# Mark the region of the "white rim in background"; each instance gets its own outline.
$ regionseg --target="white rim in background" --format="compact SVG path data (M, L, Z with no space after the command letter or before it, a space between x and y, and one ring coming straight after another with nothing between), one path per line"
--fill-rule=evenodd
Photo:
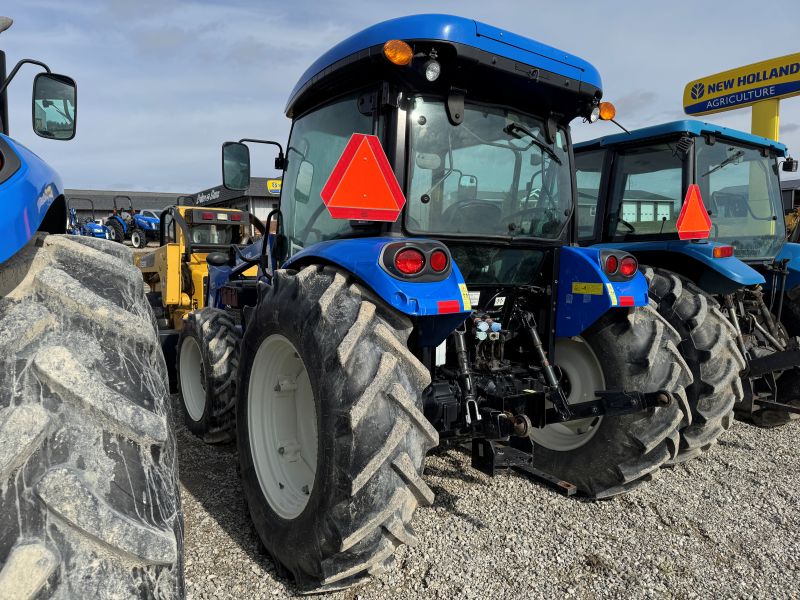
M596 400L595 391L605 389L605 384L602 366L591 348L582 338L575 338L559 338L555 344L555 361L563 374L562 383L567 389L567 400L570 405ZM553 451L568 451L576 449L587 443L595 434L603 417L596 417L561 423L555 423L542 428L533 428L529 438L534 442ZM548 402L547 408L551 408L552 404Z
M250 446L255 472L264 495L273 511L285 520L294 519L304 511L313 487L317 464L317 422L313 393L307 371L294 345L285 336L274 334L264 340L255 355L249 380L247 414Z
M180 350L180 375L181 393L185 407L191 419L197 422L202 418L205 409L206 395L203 378L202 357L199 345L193 336L186 336L183 341Z
M137 248L141 246L141 234L137 231L136 231L132 233L131 242L132 240L132 245Z

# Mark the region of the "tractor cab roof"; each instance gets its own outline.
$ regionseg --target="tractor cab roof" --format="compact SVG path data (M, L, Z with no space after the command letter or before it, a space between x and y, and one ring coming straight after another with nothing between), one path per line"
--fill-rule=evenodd
M686 119L652 126L631 131L630 134L624 133L615 134L580 143L575 145L575 151L584 151L589 149L606 148L625 145L657 138L673 136L679 134L693 136L699 136L709 134L756 146L770 148L780 156L787 156L787 147L779 142L745 132L697 120L690 120Z
M348 84L343 81L351 78L349 88L355 83L382 79L381 75L398 71L383 55L383 45L390 40L402 40L414 48L415 58L433 49L445 60L451 59L451 65L442 64L443 73L459 71L463 77L458 81L447 81L452 85L459 83L471 94L479 88L489 88L495 83L479 76L491 69L496 77L502 72L503 86L526 81L531 91L530 83L543 83L558 87L559 91L582 96L585 105L600 98L602 83L597 69L585 60L536 41L471 19L441 14L426 14L397 18L373 25L337 44L313 63L300 78L291 93L285 110L290 119ZM472 72L471 66L482 66L484 71Z

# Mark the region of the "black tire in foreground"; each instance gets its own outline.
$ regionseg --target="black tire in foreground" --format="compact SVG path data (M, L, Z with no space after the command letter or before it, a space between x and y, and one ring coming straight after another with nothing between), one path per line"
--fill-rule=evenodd
M311 266L298 271L277 270L272 285L262 287L260 303L249 317L242 348L237 411L237 435L243 484L252 520L269 554L292 574L301 589L319 591L346 588L388 567L398 546L416 542L410 522L417 505L432 503L434 494L421 478L426 452L438 444L438 434L422 414L422 392L430 382L429 372L406 347L412 324L335 268ZM276 411L283 411L294 405L295 417L281 417ZM302 470L300 477L292 474L295 467ZM280 447L270 448L273 436Z
M122 244L125 238L125 234L124 229L121 223L116 219L111 218L107 220L105 224L108 228L110 232L112 241Z
M233 440L235 435L236 380L238 372L241 333L231 315L222 310L214 308L205 308L186 317L177 348L176 370L178 386L184 406L185 422L190 432L209 443L221 443Z
M576 345L574 350L566 352L565 341L557 341L554 363L561 368L567 378L568 397L584 383L580 380L588 377L591 365L602 374L595 383L606 389L651 392L665 390L673 396L673 400L666 405L627 415L587 419L585 423L557 424L532 432L534 466L561 479L575 484L581 492L595 498L605 498L629 491L650 478L659 468L676 457L679 449L679 429L692 421L684 389L692 382L691 372L678 351L679 336L650 306L634 309L614 309L604 316L577 339L571 339L567 343ZM583 390L580 396L587 400L593 398L594 385ZM583 356L582 361L572 360L573 355Z
M694 381L685 389L692 413L692 423L681 430L681 444L679 453L674 462L684 462L709 450L723 432L730 428L734 418L734 406L742 400L744 394L741 379L746 363L737 346L735 329L722 313L716 300L685 277L664 269L642 266L641 270L648 280L650 299L655 302L657 311L678 333L681 339L678 348L691 371Z
M183 594L182 555L182 514L179 500L175 440L170 426L165 366L140 274L133 266L130 251L108 241L82 237L37 235L22 251L0 266L0 529L0 596L14 598L181 598Z

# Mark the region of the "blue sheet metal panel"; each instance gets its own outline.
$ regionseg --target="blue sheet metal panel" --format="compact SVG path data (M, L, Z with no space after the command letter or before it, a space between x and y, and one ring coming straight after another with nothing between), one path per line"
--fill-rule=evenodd
M629 134L623 133L615 134L580 143L575 145L575 150L578 151L596 147L608 147L675 134L687 134L697 136L705 134L712 134L729 139L759 146L772 148L779 156L787 156L787 147L779 142L749 133L697 120L686 119L634 130Z
M779 261L786 259L790 260L787 266L789 272L786 283L786 292L800 288L800 244L794 243L785 243L781 251L774 260ZM771 283L771 276L764 287L770 290Z
M729 245L713 241L697 243L691 241L671 240L656 240L629 243L609 242L592 246L598 248L620 249L636 255L637 252L657 252L681 254L695 259L710 269L715 271L739 286L747 286L765 283L764 277L758 272L736 257L718 258L713 258L713 248ZM677 256L675 260L680 260Z
M646 279L639 272L630 280L623 282L611 282L601 268L599 249L593 248L564 247L561 251L559 262L559 277L557 287L556 337L570 337L579 335L608 311L620 307L620 297L633 297L633 306L644 306L648 304L648 292Z
M406 241L401 238L361 238L357 239L333 240L316 244L296 254L284 264L284 268L291 268L295 264L309 262L321 262L332 263L353 274L370 288L390 306L406 315L423 318L424 326L420 332L420 343L424 346L436 346L469 315L471 309L465 305L460 285L464 285L464 279L454 262L450 275L442 281L421 283L401 280L392 276L380 266L379 260L384 246L390 243ZM459 301L460 312L439 314L439 301ZM416 239L410 241L422 242L428 240Z
M302 89L315 77L339 61L392 39L412 40L421 39L447 41L466 45L587 83L597 88L602 88L601 76L594 66L582 59L531 39L466 18L440 14L423 14L397 18L373 25L339 43L316 60L303 74L290 94L286 109L288 113Z
M35 233L53 202L63 191L61 179L55 171L34 153L12 139L0 134L2 138L19 158L22 164L18 170L7 180L0 185L0 245L0 263L4 262L22 248Z

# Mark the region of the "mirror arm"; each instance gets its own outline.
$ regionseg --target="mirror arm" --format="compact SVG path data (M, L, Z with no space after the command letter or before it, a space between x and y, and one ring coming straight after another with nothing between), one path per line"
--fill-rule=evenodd
M275 168L282 170L285 164L285 157L283 149L281 144L274 141L250 138L244 138L239 140L239 143L258 143L262 144L273 145L277 147L279 152L278 156L275 162Z
M43 68L49 75L51 72L50 68L43 62L31 59L21 59L15 66L0 87L0 96L4 92L23 64L32 64L37 65Z

